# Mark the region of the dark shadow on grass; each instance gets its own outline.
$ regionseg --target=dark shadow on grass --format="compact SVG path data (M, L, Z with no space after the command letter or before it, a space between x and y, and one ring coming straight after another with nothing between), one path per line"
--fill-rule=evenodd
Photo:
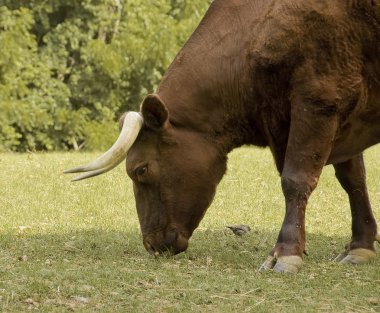
M56 234L32 235L26 231L22 234L3 234L0 239L1 248L0 257L0 263L13 262L23 263L23 255L29 263L38 262L78 262L90 267L100 262L119 264L116 266L123 266L134 260L145 263L158 262L170 262L191 260L195 261L211 257L214 263L233 268L257 269L266 257L277 237L277 232L258 229L254 229L243 237L236 236L227 229L201 229L196 231L190 241L189 249L184 253L170 257L155 257L148 254L143 247L140 234L136 232L106 231L94 229L88 230L68 232L64 234ZM349 238L336 236L332 237L321 234L308 234L308 250L309 256L305 257L305 262L323 262L332 261L336 255L342 252ZM374 264L380 265L378 259Z

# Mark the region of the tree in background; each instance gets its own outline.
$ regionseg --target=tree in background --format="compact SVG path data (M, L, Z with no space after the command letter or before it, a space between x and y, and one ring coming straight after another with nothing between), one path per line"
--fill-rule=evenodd
M50 0L43 1L32 0L0 0L0 151L8 151L47 150L79 148L83 145L88 149L107 149L117 135L117 117L124 111L137 109L143 97L155 89L165 70L187 38L199 22L210 1L190 0Z

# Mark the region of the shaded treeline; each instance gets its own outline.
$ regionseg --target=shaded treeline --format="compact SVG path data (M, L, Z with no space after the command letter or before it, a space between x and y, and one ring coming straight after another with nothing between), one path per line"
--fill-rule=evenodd
M160 80L165 70L186 39L199 22L210 1L204 0L69 0L0 0L0 151L54 150L77 149L83 146L87 149L103 149L108 147L117 134L117 117L124 111L137 109L144 95L153 90Z

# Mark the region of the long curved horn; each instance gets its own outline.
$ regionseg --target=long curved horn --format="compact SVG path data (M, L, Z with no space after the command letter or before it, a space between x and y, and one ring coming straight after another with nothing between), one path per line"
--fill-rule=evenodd
M71 173L88 172L74 178L73 181L77 181L99 175L112 169L122 162L126 157L128 151L135 141L143 124L143 119L140 113L134 112L128 112L125 117L119 137L109 150L93 161L87 164L64 171L64 173Z

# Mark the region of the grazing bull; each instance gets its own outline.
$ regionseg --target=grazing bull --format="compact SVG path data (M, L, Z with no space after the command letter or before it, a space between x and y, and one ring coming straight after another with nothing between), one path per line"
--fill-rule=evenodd
M375 256L374 242L379 239L376 222L372 213L366 185L362 151L380 141L380 0L214 0L201 23L172 63L155 93L147 96L141 105L141 112L127 112L121 119L122 130L118 139L109 151L88 165L76 168L67 172L86 172L75 179L79 180L104 173L127 158L127 173L133 181L135 199L145 247L149 252L157 254L168 250L176 254L187 249L189 239L211 203L217 186L226 170L227 154L234 148L244 145L270 146L280 176L286 204L286 214L276 243L260 270L272 269L278 272L297 272L302 263L305 246L305 211L308 199L317 184L323 167L328 163L334 166L337 178L349 197L352 215L352 238L345 251L336 259L342 263L366 263Z

